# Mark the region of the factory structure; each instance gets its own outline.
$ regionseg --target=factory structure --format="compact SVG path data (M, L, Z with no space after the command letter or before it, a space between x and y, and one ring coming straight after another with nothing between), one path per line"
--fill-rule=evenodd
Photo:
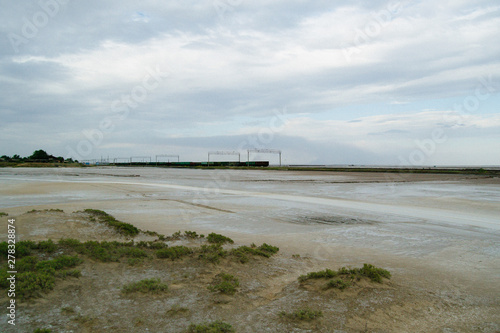
M208 152L206 161L193 162L193 161L180 161L180 155L172 154L165 154L155 155L154 161L151 156L136 156L112 158L105 158L80 161L85 165L100 165L123 166L148 166L171 167L213 167L220 166L243 167L267 167L270 165L269 161L256 161L250 160L252 154L275 154L279 155L279 167L282 163L282 154L281 150L275 149L258 149L248 149L246 152L246 161L241 161L241 153L237 151L212 151ZM225 155L234 156L234 160L228 161L215 161L213 157L217 155ZM238 159L236 162L236 155Z

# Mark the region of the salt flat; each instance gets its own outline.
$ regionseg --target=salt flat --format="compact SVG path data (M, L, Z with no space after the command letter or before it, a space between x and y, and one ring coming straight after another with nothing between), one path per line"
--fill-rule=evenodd
M35 208L56 208L73 211L89 208L102 209L123 221L131 223L140 228L167 234L180 230L195 230L199 232L219 232L242 242L266 242L277 245L285 256L300 253L310 259L310 270L347 265L357 265L367 262L389 269L400 285L467 300L468 304L498 304L500 279L500 179L469 175L437 175L366 173L302 172L260 170L220 170L98 167L81 169L0 169L0 210L14 216ZM498 316L487 320L500 324Z

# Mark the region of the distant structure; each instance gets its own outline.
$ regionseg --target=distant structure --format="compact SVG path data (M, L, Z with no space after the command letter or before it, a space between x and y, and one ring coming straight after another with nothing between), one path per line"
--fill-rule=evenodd
M113 158L112 161L108 158L95 159L87 160L83 160L82 163L88 165L104 165L127 166L152 166L175 167L197 167L220 166L246 166L265 167L269 166L269 161L250 161L250 153L279 154L279 165L282 166L281 150L275 149L259 149L255 148L247 150L247 158L246 162L241 162L241 154L237 151L209 151L207 162L180 162L180 156L175 154L161 154L155 155L155 159L153 162L151 156L141 156L121 157ZM238 156L238 161L211 161L211 155L229 155ZM160 161L161 158L167 158L167 161ZM176 159L178 161L171 161L170 158Z
M166 154L162 154L160 155L156 155L155 157L156 163L157 165L159 161L158 160L159 157L172 157L177 158L177 162L181 162L180 161L179 155L172 155ZM170 162L169 160L166 162Z
M149 156L134 156L130 157L130 164L136 163L132 161L135 159L141 159L140 163L141 162L146 162L149 158L149 162L151 162L151 157Z
M240 153L236 151L211 151L213 152L208 152L208 158L207 162L209 166L210 164L210 155L238 155L238 163L240 163L241 162Z
M250 154L251 152L260 153L275 154L279 154L279 166L281 166L282 165L281 160L281 154L282 154L281 150L273 149L248 149L247 152L247 165L249 165L250 161Z

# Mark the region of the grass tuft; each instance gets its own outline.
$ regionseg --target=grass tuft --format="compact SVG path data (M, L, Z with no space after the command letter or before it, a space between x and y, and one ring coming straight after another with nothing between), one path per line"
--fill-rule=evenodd
M122 287L122 292L126 294L135 292L148 293L153 293L164 292L168 290L168 284L161 283L160 279L145 279L136 282L130 283Z
M231 333L235 332L234 328L229 324L222 321L214 321L214 322L198 324L199 325L193 324L190 325L187 331L187 333Z
M212 285L207 288L213 292L219 292L224 294L233 295L237 290L238 285L239 287L239 282L238 278L234 277L233 275L224 273L221 273L216 276Z

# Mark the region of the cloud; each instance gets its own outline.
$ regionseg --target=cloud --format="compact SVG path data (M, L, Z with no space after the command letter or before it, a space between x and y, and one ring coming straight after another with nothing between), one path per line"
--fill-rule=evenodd
M88 157L117 152L134 154L148 145L160 149L162 140L178 138L191 143L194 152L208 147L195 143L210 137L226 138L259 133L264 127L248 126L241 122L265 124L275 110L286 107L290 115L279 134L283 139L275 143L308 157L309 161L325 161L324 147L340 145L356 153L344 153L346 164L349 159L366 163L396 163L399 155L435 128L450 129L450 141L468 137L485 147L481 161L493 161L486 147L492 148L490 130L497 128L498 98L500 75L500 44L495 42L500 22L500 8L489 1L401 2L374 1L367 4L345 1L331 3L295 1L253 2L224 2L224 8L213 3L157 1L59 2L58 11L43 24L37 21L49 0L29 3L9 3L0 14L0 30L5 38L0 40L0 80L1 150L10 154L42 148L52 148L62 155L86 138L84 132L98 130L103 119L114 118L114 130L105 134L102 144L94 146ZM125 100L140 90L151 71L169 72L154 89L148 89L144 99L127 107L125 117L117 117L117 100L123 109ZM462 105L474 97L479 85L482 98L469 118L453 114L460 111L453 106ZM11 129L21 129L24 123L33 139L17 135ZM36 26L33 36L22 35L29 23ZM12 34L20 36L26 41L13 48ZM450 119L458 117L457 121L443 121L444 114ZM286 144L296 138L301 144ZM480 85L485 78L491 85Z

